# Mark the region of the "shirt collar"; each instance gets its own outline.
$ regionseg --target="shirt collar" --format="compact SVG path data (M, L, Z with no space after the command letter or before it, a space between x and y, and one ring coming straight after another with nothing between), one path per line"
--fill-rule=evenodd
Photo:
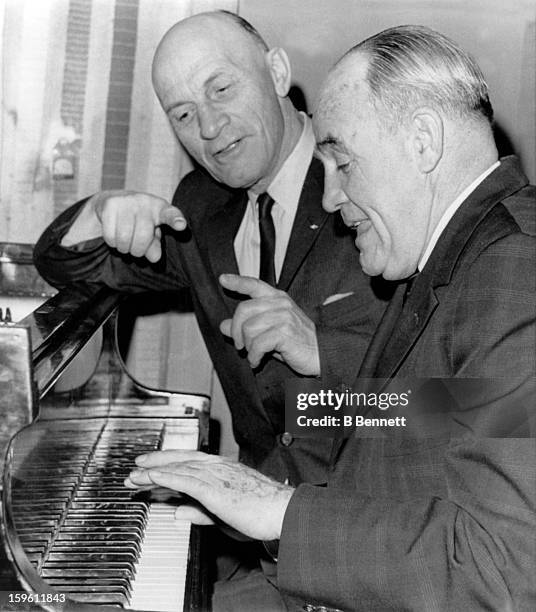
M436 226L421 258L418 265L418 272L422 271L439 239L443 231L458 209L468 197L478 186L488 176L501 164L498 160L479 176L466 188L458 195L452 203L445 211Z
M296 207L300 197L304 181L313 156L315 141L311 119L304 113L299 113L303 126L302 131L299 139L294 148L284 162L269 186L267 191L274 201L284 208ZM248 195L250 202L255 202L258 195L248 190Z

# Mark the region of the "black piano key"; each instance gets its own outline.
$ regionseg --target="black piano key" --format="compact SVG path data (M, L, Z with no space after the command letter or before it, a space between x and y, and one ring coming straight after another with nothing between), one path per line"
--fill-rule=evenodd
M31 525L27 526L22 526L17 529L19 534L27 532L30 530L46 530L50 531L57 526L58 522L53 519L44 519L40 518L32 521Z
M69 524L84 524L85 522L99 524L113 523L124 524L122 523L145 525L147 520L145 515L112 512L108 513L97 512L93 513L81 512L69 512L68 518L63 522Z
M77 577L61 576L63 577L53 577L48 579L48 584L58 590L70 592L107 592L118 593L127 597L131 594L130 580L125 578L116 577L112 578L100 578L97 576L88 577L88 579Z
M70 543L63 542L54 546L48 554L47 560L57 560L69 558L74 561L78 560L90 559L97 555L108 555L109 560L127 558L134 561L139 557L139 552L135 545L125 544L118 546L96 542L85 542L83 545L79 544L75 547Z
M101 542L110 543L126 543L139 549L139 542L134 541L136 534L119 532L100 533L96 532L66 532L60 531L55 540L54 546L67 542L84 544L88 543L92 544Z
M118 500L111 503L109 502L105 503L97 502L80 502L76 500L71 505L72 510L82 510L89 511L93 510L97 511L101 510L106 511L108 510L113 511L120 511L125 510L134 513L134 512L145 513L147 510L148 505L146 503L132 502L129 500L122 501Z
M29 544L24 544L24 546L23 547L27 554L37 554L41 557L42 557L47 548L46 545L33 544L31 543Z
M67 566L65 561L54 561L49 559L43 567L42 571L47 572L57 571L60 576L67 568L74 571L79 570L87 573L95 569L118 572L119 574L130 575L134 575L135 571L133 563L126 561L87 561L78 559L70 560Z
M123 564L127 565L133 569L137 560L137 556L134 551L129 551L122 549L118 551L110 550L106 547L100 549L96 548L90 549L86 549L84 553L80 550L75 553L70 550L59 551L52 551L48 556L44 567L69 567L79 565L90 565Z
M133 527L129 525L125 526L109 526L100 528L96 526L77 526L63 525L61 531L62 534L66 534L73 535L82 532L89 535L99 533L111 533L109 534L119 533L128 534L131 539L140 541L142 539L144 531L141 527L139 528Z
M61 502L53 501L43 502L28 500L24 505L24 512L29 515L38 516L45 514L56 513L61 513L65 508L65 503ZM17 508L17 504L12 504L15 509Z
M67 568L43 568L41 574L44 579L65 578L80 578L89 579L93 578L106 579L118 577L127 580L132 580L133 572L130 568L126 567L121 568L115 567L97 566L89 567L74 567L70 566Z

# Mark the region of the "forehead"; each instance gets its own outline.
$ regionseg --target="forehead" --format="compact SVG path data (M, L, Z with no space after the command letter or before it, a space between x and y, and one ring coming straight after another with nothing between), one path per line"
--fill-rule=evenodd
M263 55L258 47L236 26L226 23L220 23L218 28L212 21L206 20L184 26L171 33L162 43L156 53L153 66L153 81L160 98L176 94L178 89L187 89L203 87L207 81L220 74L237 74L246 75L252 79L260 78Z
M351 58L343 59L330 73L320 93L317 109L314 115L315 130L318 140L325 139L331 132L334 137L352 130L360 124L371 120L373 108L369 98L369 90L366 80L367 61L362 58Z

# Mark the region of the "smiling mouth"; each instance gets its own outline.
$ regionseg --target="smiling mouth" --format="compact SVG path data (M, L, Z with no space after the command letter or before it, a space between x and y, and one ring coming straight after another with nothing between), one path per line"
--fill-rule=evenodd
M240 143L242 139L240 138L234 141L233 141L223 148L219 150L214 153L213 154L214 157L222 157L232 152Z
M365 218L348 225L349 228L357 232L360 225L365 222L368 221L368 218Z

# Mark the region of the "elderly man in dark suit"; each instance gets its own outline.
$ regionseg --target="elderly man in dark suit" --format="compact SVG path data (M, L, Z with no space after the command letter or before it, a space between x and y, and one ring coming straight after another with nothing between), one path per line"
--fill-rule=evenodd
M369 279L359 271L350 232L322 209L323 175L321 162L313 158L314 140L310 118L295 109L287 95L292 78L287 56L281 48L270 49L250 24L228 12L198 14L175 25L164 37L155 53L152 83L178 139L199 166L179 183L172 205L153 195L124 192L103 192L66 210L44 234L36 247L36 265L44 277L57 287L76 281L96 282L129 291L190 289L197 318L231 410L233 427L242 461L283 482L323 482L330 452L329 443L295 438L284 430L284 381L302 374L337 378L350 385L387 302L375 296ZM221 322L243 309L233 273L265 279L254 287L248 310L248 353L238 352L219 329ZM268 212L259 218L259 206Z
M315 119L318 146L325 169L325 209L340 212L346 224L356 230L361 264L366 273L401 281L361 366L360 377L395 380L399 377L441 380L455 391L463 381L466 391L441 399L447 428L405 436L392 428L334 443L333 469L325 487L303 484L295 488L275 483L244 466L198 453L156 453L140 458L126 485L133 487L154 483L189 493L228 524L254 538L278 541L278 587L289 609L456 611L465 610L534 610L536 603L534 568L536 564L536 442L534 438L536 335L536 191L528 182L515 158L498 159L491 128L492 111L484 78L475 62L450 39L421 26L402 26L381 32L351 49L332 70L323 89ZM227 330L239 342L236 322Z

